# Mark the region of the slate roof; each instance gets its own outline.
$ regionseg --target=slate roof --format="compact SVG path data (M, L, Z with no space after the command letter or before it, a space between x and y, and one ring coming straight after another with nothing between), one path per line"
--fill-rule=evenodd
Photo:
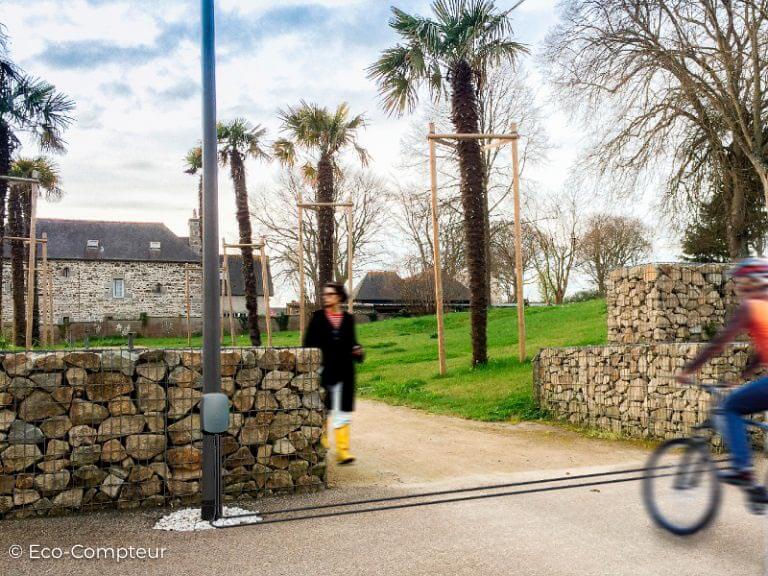
M433 296L434 290L434 278L432 270L428 270L419 274L403 279L394 271L380 271L368 272L355 290L355 301L362 303L401 303L417 299L423 295ZM470 296L468 288L458 281L443 272L443 292L445 300L451 302L469 302Z
M244 285L244 278L242 272L242 257L238 255L234 256L230 254L228 257L228 264L230 272L231 289L233 296L244 296L245 292ZM257 294L263 297L262 280L262 270L260 257L254 255L254 268L257 286ZM267 257L267 265L268 283L270 296L274 296L274 289L269 261Z
M366 274L355 290L354 300L360 302L378 302L401 301L403 280L395 271L371 271Z
M39 238L45 232L48 237L48 259L123 261L154 261L200 263L201 255L162 223L48 219L37 219L36 234ZM88 240L99 240L99 249L87 249ZM160 251L150 250L150 242L160 242ZM6 243L6 254L8 254L8 243Z

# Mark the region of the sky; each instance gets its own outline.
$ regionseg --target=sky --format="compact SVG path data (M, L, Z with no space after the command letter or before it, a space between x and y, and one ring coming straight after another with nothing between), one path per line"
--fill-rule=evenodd
M56 204L40 203L41 217L163 222L178 235L187 235L187 222L197 201L197 179L184 173L183 156L201 137L199 22L198 0L0 0L0 21L6 26L12 58L27 72L50 81L76 102L75 121L66 134L68 153L58 158L66 196ZM389 180L396 179L400 139L407 130L410 117L390 118L379 108L376 87L364 72L382 50L398 41L388 24L390 0L217 0L217 107L219 120L242 117L267 128L269 139L279 136L278 110L306 99L332 108L345 100L353 113L365 112L370 121L359 142L371 152L373 170ZM545 188L555 190L562 186L581 144L580 131L548 97L541 73L532 62L528 67L546 110L546 125L556 146L547 163L529 174ZM513 13L516 40L526 43L535 55L548 29L558 21L555 0L527 0ZM219 170L220 229L227 240L235 240L234 197L226 172ZM278 167L254 161L247 166L250 191L276 178ZM426 15L430 9L428 0L397 0L396 5L404 11ZM634 208L633 213L649 220L651 207ZM500 9L511 7L517 0L496 0ZM35 154L34 146L26 145L23 154ZM664 242L657 248L663 252L674 248Z

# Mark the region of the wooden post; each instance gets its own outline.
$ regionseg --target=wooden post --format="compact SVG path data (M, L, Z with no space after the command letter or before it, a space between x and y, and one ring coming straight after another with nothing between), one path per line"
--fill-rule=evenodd
M39 183L32 183L30 187L30 207L31 205L29 236L29 250L28 273L27 294L25 346L26 350L31 350L32 346L32 322L34 306L35 284L36 252L36 206L39 187Z
M522 249L521 215L520 206L520 197L519 182L520 178L518 154L518 139L516 138L511 141L512 159L514 203L515 235L515 257L516 279L516 290L518 325L519 355L519 359L521 363L525 361L526 357L526 339L523 290ZM512 131L516 136L517 132L517 125L512 123Z
M439 367L439 373L444 376L447 371L445 351L443 316L443 296L441 266L439 237L436 160L435 142L430 137L429 142L431 189L431 212L433 239L433 256L435 287L435 297L438 343ZM435 129L434 123L429 123L430 136L434 135Z
M349 294L348 303L348 311L351 315L354 313L353 277L353 209L351 206L347 208L348 243L347 249L348 253L347 255L348 263L348 290Z
M225 240L222 238L222 243L224 263L224 273L225 291L229 314L229 323L231 343L233 347L236 346L235 327L234 323L233 308L230 274L228 263L228 253L225 246Z
M267 343L268 347L272 347L271 315L269 281L268 270L265 247L266 245L266 240L263 236L261 239L260 252L260 256L262 272L262 282L264 298L267 339Z
M47 235L44 231L42 235L42 259L41 274L42 290L40 311L41 317L41 341L44 348L52 344L52 336L53 338L52 328L49 324L50 309L49 308L49 274L47 252Z
M191 313L190 290L190 273L188 264L185 264L185 297L186 319L188 345L191 349Z
M299 271L299 311L300 317L299 321L300 329L300 341L303 341L306 321L305 316L305 274L304 267L303 244L303 209L301 205L298 206L298 246L297 251ZM302 204L302 198L300 194L298 203Z

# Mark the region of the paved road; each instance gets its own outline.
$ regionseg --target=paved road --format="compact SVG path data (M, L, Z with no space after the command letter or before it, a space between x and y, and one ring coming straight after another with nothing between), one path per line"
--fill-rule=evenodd
M724 508L716 523L707 532L686 540L668 536L650 525L640 502L637 482L321 519L189 534L157 532L150 529L160 512L148 512L3 522L0 526L0 574L68 574L89 575L129 574L390 575L472 575L477 574L562 575L762 575L766 521L747 514L737 490L726 490ZM645 451L627 444L586 439L560 429L531 424L513 425L481 424L364 402L357 413L354 441L360 460L356 466L332 471L333 488L320 495L264 501L262 511L306 503L331 503L355 498L399 495L423 491L625 468L644 462ZM83 560L11 560L5 550L14 543L67 547L72 545L166 547L162 560L103 561Z

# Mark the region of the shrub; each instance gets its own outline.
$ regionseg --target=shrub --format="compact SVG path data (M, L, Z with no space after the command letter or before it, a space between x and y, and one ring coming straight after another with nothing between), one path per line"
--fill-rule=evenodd
M593 289L594 290L585 290L579 291L575 293L570 296L565 298L565 303L575 303L598 299L603 297L598 291Z

